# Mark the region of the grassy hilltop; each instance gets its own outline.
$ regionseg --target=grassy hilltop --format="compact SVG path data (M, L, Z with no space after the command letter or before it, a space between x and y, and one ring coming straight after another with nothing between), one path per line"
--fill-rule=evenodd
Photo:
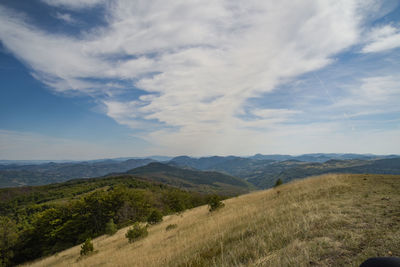
M189 210L181 214L166 216L163 222L150 227L148 237L130 244L124 236L128 228L121 229L113 236L102 236L94 240L94 247L97 252L89 256L79 257L80 246L77 246L47 258L28 264L34 266L314 266L357 266L365 259L372 256L400 256L400 176L388 175L326 175L298 181L265 191L261 191L226 200L223 209L210 213L207 207L203 206ZM177 228L166 231L166 227L171 224L176 224Z

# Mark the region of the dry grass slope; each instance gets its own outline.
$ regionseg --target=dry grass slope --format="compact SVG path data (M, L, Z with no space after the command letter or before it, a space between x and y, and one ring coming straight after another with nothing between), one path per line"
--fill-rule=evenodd
M130 245L125 237L127 227L111 237L104 236L94 240L94 248L99 252L79 259L80 247L75 247L55 255L30 264L34 266L357 266L365 259L372 256L400 255L400 176L380 175L325 175L283 185L276 189L261 191L226 200L224 208L214 213L209 213L207 207L203 206L185 212L181 214L165 217L163 223L149 227L149 236ZM176 224L177 228L168 231L164 230L168 224Z

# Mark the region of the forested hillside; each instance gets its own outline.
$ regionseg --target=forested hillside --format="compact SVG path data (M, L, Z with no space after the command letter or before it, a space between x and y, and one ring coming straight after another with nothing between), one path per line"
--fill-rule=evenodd
M187 189L193 191L208 193L217 193L227 195L235 195L245 193L254 188L251 184L242 179L225 174L213 171L204 171L185 169L179 168L165 164L156 162L140 167L136 168L127 172L127 174L135 175L147 179Z
M68 182L43 186L0 189L0 234L4 237L0 247L2 264L9 265L20 263L57 252L83 242L88 238L93 238L105 233L107 223L113 223L118 228L123 227L137 221L146 221L155 210L164 215L185 210L205 203L210 195L185 191L159 183L147 181L135 177L131 175L121 175L112 177L74 180Z

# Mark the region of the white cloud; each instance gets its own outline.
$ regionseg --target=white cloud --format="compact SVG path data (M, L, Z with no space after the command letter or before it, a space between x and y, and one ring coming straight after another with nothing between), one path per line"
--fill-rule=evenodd
M58 19L59 19L69 24L73 24L77 23L77 20L73 18L71 14L67 13L63 13L57 12L54 16Z
M84 44L74 38L48 33L38 29L32 26L11 11L0 6L0 37L4 46L16 56L32 68L36 78L47 84L57 91L70 90L86 91L92 87L92 84L80 79L86 77L96 77L99 71L110 68L108 64L100 59L93 56L84 50Z
M303 1L265 1L199 0L187 1L165 0L143 1L117 0L107 4L107 26L83 33L80 37L51 34L30 25L25 18L0 7L0 37L5 47L31 67L36 78L59 92L73 91L89 94L105 105L107 115L120 123L145 132L144 138L160 146L189 153L200 146L201 150L237 152L231 148L242 140L244 144L250 142L256 145L264 142L270 136L264 131L290 118L297 111L277 109L263 109L246 106L247 100L272 91L280 84L304 73L322 68L332 62L332 57L359 42L363 19L372 11L367 8L377 1L346 0L338 1L309 0ZM95 79L128 81L150 94L132 100L122 98L121 94L129 95L130 86L113 94L113 89L100 83ZM81 8L95 5L102 1L84 1L44 0L48 4L73 8ZM259 117L249 122L243 117L246 108L250 108L249 113Z
M383 25L385 26L375 28L370 31L368 38L369 42L362 50L363 53L372 53L381 52L393 49L400 47L400 29L396 28L391 25Z
M40 0L43 2L49 5L53 6L66 8L71 9L79 9L92 7L102 3L106 1L104 0Z
M389 75L387 76L378 76L363 78L359 86L351 86L348 90L348 95L344 96L341 100L337 102L334 106L339 107L349 107L357 110L357 113L364 115L384 112L388 113L393 112L400 112L400 107L398 103L400 103L400 86L399 81L400 77L397 75Z
M263 118L270 118L283 117L285 118L291 115L292 115L300 113L302 112L293 110L285 109L255 109L252 113L257 116Z
M376 77L371 77L362 79L362 84L359 93L360 98L363 99L366 103L370 105L374 103L388 103L388 101L391 101L399 103L400 99L400 82L399 84L400 76L380 76Z

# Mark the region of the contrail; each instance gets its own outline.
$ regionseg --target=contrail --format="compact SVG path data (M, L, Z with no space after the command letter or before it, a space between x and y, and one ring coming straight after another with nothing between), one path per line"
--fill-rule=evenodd
M333 104L336 104L336 102L330 94L327 88L326 87L324 82L314 73L313 74L314 76L319 82L325 91L327 95Z
M335 105L337 103L336 100L332 97L327 88L325 84L317 75L318 74L313 73L314 77L318 80L322 87L325 91L326 94L332 103L333 104ZM343 112L343 116L345 120L346 121L350 124L351 128L353 131L355 130L354 126L351 121L349 117L346 112Z

